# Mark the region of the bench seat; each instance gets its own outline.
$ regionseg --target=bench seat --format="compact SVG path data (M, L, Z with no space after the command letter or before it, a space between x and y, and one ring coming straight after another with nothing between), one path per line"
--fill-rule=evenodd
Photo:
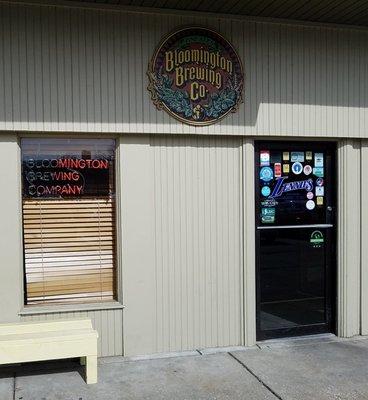
M91 320L87 319L80 320L63 320L39 322L31 322L8 324L0 324L0 364L6 364L80 357L82 362L86 364L86 380L88 384L97 383L97 343L98 333L92 327Z

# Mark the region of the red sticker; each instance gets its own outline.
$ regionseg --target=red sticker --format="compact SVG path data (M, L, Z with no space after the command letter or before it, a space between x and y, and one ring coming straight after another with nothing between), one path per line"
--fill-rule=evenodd
M277 177L281 177L282 173L281 167L281 163L275 163L274 166L274 176Z

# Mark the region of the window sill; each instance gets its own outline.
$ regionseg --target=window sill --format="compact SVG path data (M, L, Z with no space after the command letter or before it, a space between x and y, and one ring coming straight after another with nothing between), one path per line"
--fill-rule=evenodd
M112 310L123 309L125 306L118 302L108 302L104 303L97 303L81 304L59 305L32 306L25 306L19 313L20 316L24 316L46 314L64 313L73 312L100 311L105 310Z

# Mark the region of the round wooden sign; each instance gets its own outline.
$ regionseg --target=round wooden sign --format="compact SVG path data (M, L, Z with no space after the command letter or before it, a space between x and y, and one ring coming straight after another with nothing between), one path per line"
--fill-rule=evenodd
M219 34L209 29L201 27L186 27L172 33L163 40L156 50L149 65L148 71L149 83L148 90L150 91L152 100L158 109L163 109L171 115L186 124L203 126L215 123L231 112L236 112L242 99L244 76L241 60L232 45Z

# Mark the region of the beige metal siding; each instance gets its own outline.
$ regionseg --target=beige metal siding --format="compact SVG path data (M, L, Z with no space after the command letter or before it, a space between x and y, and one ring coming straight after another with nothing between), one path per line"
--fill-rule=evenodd
M143 139L136 144L123 137L121 152L123 163L122 175L123 243L123 294L125 307L124 314L124 339L126 355L175 351L209 347L243 344L242 273L242 142L240 138L190 137L151 137L150 141Z
M186 133L228 135L285 135L331 137L366 137L368 78L368 31L299 26L189 16L147 15L121 12L46 6L31 6L0 4L0 58L0 130L150 133ZM149 60L161 38L174 28L189 24L198 24L214 28L231 40L243 60L246 77L245 88L245 101L239 112L210 127L189 127L178 122L153 106L148 96L146 69Z
M361 293L361 254L360 252L361 240L360 236L361 232L361 173L360 150L360 141L344 140L339 143L338 148L338 216L337 224L338 234L337 246L338 252L337 256L338 262L337 309L337 332L339 336L346 337L350 337L359 334L361 321L360 313Z
M22 250L21 196L20 181L20 157L17 136L12 134L4 134L0 136L0 158L3 166L0 171L1 201L0 214L0 322L12 322L19 320L18 313L23 304L23 273Z
M365 173L368 171L368 141L362 141L361 152L361 172L362 170L361 179L361 334L368 335L368 206L368 187Z
M109 356L122 355L123 348L122 317L122 309L116 310L98 310L90 311L60 312L22 316L20 320L27 321L38 321L74 318L90 318L93 326L99 333L98 344L98 356Z

